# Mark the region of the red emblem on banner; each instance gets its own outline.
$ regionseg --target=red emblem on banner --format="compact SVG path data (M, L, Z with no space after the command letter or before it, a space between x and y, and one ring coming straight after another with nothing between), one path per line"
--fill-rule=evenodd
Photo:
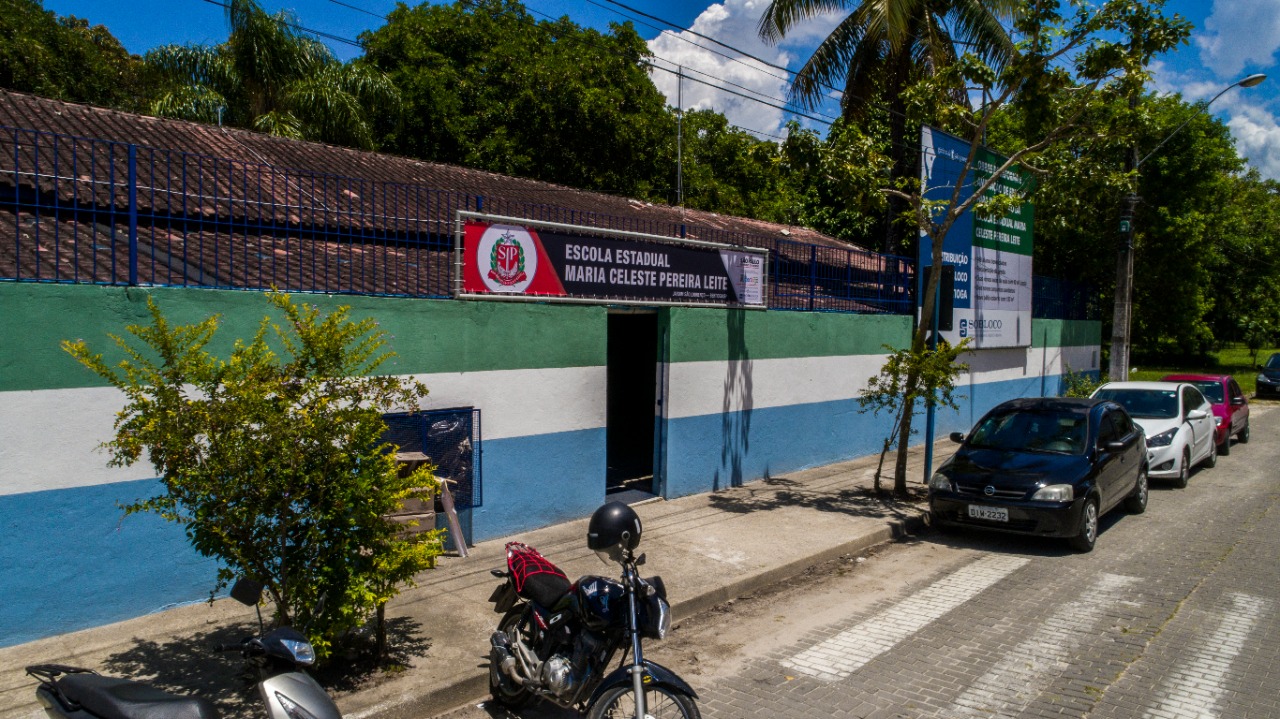
M522 282L526 279L524 250L511 234L507 233L494 243L490 256L490 270L487 277L504 286L511 286Z

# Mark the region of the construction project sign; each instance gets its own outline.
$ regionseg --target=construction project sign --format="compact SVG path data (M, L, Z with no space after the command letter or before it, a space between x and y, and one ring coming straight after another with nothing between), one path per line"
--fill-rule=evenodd
M470 298L519 299L616 304L670 304L725 307L764 307L767 251L582 227L470 214L460 220L461 283L457 295Z
M1031 345L1033 205L1022 201L1004 216L980 217L970 209L959 217L944 240L943 264L955 266L952 329L940 335L953 343L969 338L974 348L1023 347ZM925 200L950 199L957 184L962 188L957 200L962 203L999 170L1007 159L982 147L977 148L972 167L963 172L971 144L927 125L922 130L922 185ZM1032 180L1015 165L999 176L986 191L987 196L1003 194L1018 198L1026 197ZM918 296L922 298L927 267L932 265L932 240L922 232L919 251L921 287ZM928 322L932 316L932 308L921 308L921 321Z

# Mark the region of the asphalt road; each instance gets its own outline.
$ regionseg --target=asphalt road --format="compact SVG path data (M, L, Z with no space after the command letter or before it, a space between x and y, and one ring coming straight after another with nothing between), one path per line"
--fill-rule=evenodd
M699 693L699 708L707 719L762 717L957 717L1236 718L1280 716L1280 550L1280 412L1275 405L1254 406L1252 439L1210 468L1196 472L1186 490L1153 481L1149 511L1132 517L1119 508L1104 518L1097 548L1089 555L1074 554L1061 542L982 533L922 534L861 557L849 557L814 568L809 574L682 623L669 640L646 647L652 657L678 671ZM478 703L441 715L454 719L512 716L498 708ZM545 707L523 711L523 719L566 719L574 713Z

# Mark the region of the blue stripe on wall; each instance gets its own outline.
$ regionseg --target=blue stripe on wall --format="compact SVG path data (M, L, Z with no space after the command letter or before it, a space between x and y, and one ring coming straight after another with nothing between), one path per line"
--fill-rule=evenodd
M860 414L856 399L807 404L766 408L669 420L668 437L667 497L677 497L713 491L761 478L879 453L893 421L889 415ZM936 419L935 437L944 437L952 431L967 432L981 415L1000 402L1019 397L1055 395L1062 391L1062 376L1037 377L960 387L959 410L941 410ZM911 438L913 444L923 441L923 417L913 424L920 433Z
M216 562L197 555L189 546L182 528L149 514L124 517L117 505L154 495L161 488L157 479L0 496L0 624L0 647L131 618L182 603L207 599L215 582Z
M588 516L604 502L606 486L606 429L596 428L584 430L485 441L483 445L483 506L472 511L473 540L477 541L507 536L533 529Z

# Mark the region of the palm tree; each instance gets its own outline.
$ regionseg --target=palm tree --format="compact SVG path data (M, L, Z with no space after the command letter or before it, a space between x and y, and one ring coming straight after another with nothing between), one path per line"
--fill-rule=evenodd
M1020 0L772 0L761 19L758 31L764 41L776 44L799 22L833 11L852 10L822 42L798 72L790 90L790 99L805 108L814 109L830 91L842 86L842 115L849 120L863 119L868 110L887 104L894 179L917 176L918 152L909 137L903 91L920 76L932 74L953 63L967 50L997 69L1013 55L1013 43L1003 25L1013 14ZM887 221L885 251L900 251L896 223ZM901 214L901 200L891 200L891 218ZM966 89L958 86L955 91L962 100Z
M384 74L359 65L340 63L326 46L302 31L295 16L286 10L269 16L255 0L229 0L227 11L229 38L218 46L172 45L159 47L145 54L145 63L169 82L169 87L151 106L155 115L249 128L269 134L372 149L374 144L369 115L379 107L388 107L399 99L395 87Z

